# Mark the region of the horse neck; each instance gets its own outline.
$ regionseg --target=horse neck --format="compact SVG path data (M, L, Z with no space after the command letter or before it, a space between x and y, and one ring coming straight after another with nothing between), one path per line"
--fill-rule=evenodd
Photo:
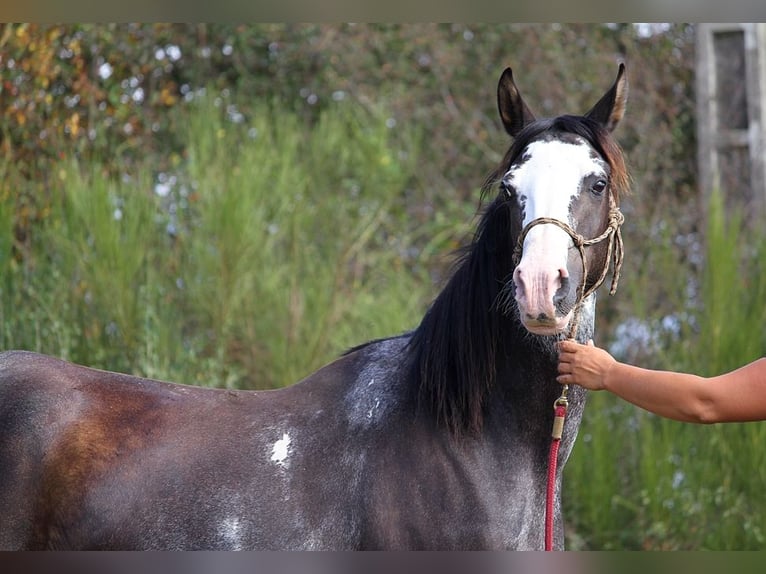
M521 325L515 304L508 305L506 283L513 273L512 250L518 236L506 204L496 199L488 208L480 224L475 240L464 254L450 280L431 306L410 340L413 378L417 383L419 405L457 434L482 432L486 424L508 429L508 416L527 427L538 425L548 426L552 417L552 404L562 390L555 380L557 364L556 339L533 336ZM581 316L579 333L586 338L592 334L593 316L591 311ZM575 389L572 402L577 402L581 391Z

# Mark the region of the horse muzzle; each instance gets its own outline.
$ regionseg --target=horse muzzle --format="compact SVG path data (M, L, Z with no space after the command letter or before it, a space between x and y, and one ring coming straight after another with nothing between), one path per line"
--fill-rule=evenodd
M572 317L576 299L567 269L562 267L549 272L543 268L526 267L520 264L514 272L513 279L515 290L515 297L519 311L520 319L525 328L534 334L543 335L556 335L565 331Z
M555 335L563 333L575 316L579 304L599 287L605 279L612 261L614 266L610 295L616 291L623 259L623 248L620 230L624 217L610 194L610 208L607 227L600 235L591 239L586 239L564 222L548 217L537 218L526 225L518 238L513 257L515 268L513 275L515 296L522 324L532 333L543 335ZM554 244L559 240L551 241L551 236L547 235L547 241L539 241L529 250L533 255L524 250L525 239L534 226L549 224L562 230L569 236L580 257L581 275L573 282L567 269L568 259L558 262L553 253L569 252L569 246L560 247ZM607 250L606 258L598 280L586 289L585 280L588 268L585 248L596 244L606 240ZM570 330L576 332L578 319L575 319Z

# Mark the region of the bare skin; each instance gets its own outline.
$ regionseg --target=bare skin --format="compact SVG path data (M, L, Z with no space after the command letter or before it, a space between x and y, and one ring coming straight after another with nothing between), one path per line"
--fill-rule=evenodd
M591 390L606 390L644 409L664 417L680 421L707 424L723 422L740 422L766 420L766 358L759 359L730 372L712 377L703 377L692 374L651 370L618 362L606 351L593 345L592 341L585 345L570 341L562 341L559 346L558 382L562 384L576 384Z

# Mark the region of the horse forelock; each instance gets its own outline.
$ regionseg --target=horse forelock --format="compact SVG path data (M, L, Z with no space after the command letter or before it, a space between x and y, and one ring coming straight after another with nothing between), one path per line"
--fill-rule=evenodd
M537 120L527 125L516 137L499 165L485 180L482 190L483 197L491 191L494 187L514 165L524 160L524 154L531 143L546 137L554 139L559 135L571 134L582 137L610 166L610 190L617 206L621 197L629 193L630 181L623 152L620 146L608 130L592 119L583 116L563 115L556 117Z

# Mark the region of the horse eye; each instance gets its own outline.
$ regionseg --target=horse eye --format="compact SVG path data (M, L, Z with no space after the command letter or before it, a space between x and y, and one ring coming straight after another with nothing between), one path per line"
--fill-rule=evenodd
M591 190L595 195L601 195L607 186L607 182L603 179L599 179L592 185Z
M515 194L515 188L511 185L506 182L501 180L500 184L500 188L504 195L508 197L513 197Z

